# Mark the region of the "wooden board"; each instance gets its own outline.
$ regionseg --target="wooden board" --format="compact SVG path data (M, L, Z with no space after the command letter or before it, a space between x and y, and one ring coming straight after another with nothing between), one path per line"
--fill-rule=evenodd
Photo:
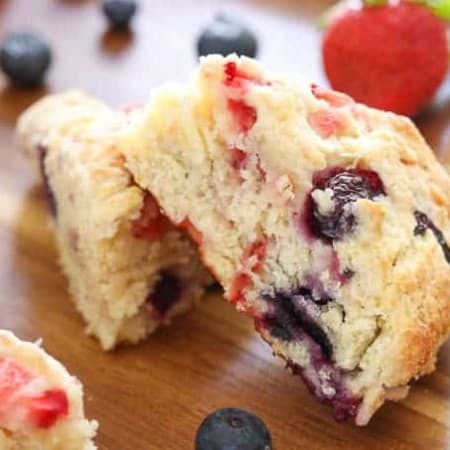
M31 28L39 31L51 41L56 56L46 88L24 93L8 87L0 78L0 327L11 329L24 339L44 338L45 347L85 383L88 415L99 420L101 426L97 442L102 450L192 450L196 429L206 414L219 407L236 406L253 410L266 421L273 435L276 449L442 449L450 447L450 344L441 351L437 372L415 384L407 401L384 406L368 427L360 429L348 424L335 424L328 409L314 401L299 380L287 374L281 362L273 359L270 350L255 334L249 321L221 299L220 292L212 293L200 308L136 347L122 348L113 353L102 353L96 342L83 334L83 324L69 300L65 280L59 270L52 235L46 225L47 218L41 193L34 185L34 176L13 142L13 128L16 117L25 107L45 93L78 86L114 104L146 99L151 87L167 79L186 79L195 62L194 42L201 26L219 11L231 12L250 24L258 35L261 45L260 59L275 69L297 71L324 83L320 60L320 33L313 20L332 2L323 0L295 1L141 0L141 10L132 33L114 34L106 31L103 19L94 1L20 0L0 0L0 32ZM447 82L435 103L418 121L428 140L444 159L450 151L450 86Z

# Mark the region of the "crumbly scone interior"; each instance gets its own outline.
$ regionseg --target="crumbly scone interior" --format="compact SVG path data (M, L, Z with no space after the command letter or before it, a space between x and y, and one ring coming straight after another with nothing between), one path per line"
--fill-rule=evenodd
M41 161L41 167L54 214L54 226L62 267L68 277L69 287L78 309L87 322L87 331L97 336L105 349L110 349L122 342L134 343L144 338L161 324L169 324L172 318L187 310L199 301L210 278L201 266L194 246L185 234L171 226L164 227L161 233L150 238L136 236L132 225L154 201L138 187L125 167L122 152L115 142L115 135L129 118L125 115L115 112L96 100L76 91L46 98L31 108L19 121L18 132L22 145L30 156ZM176 300L160 313L149 300L161 283L167 284L173 278L180 285ZM154 214L158 220L158 209Z
M316 91L312 84L291 76L266 74L252 60L215 57L204 59L198 78L190 86L168 85L156 92L144 116L123 136L127 162L138 184L152 192L168 216L176 223L193 231L205 262L225 288L227 297L254 318L257 328L276 353L282 356L319 398L332 404L338 417L355 415L358 424L364 424L386 398L396 399L406 395L408 382L434 368L437 349L448 334L450 305L448 298L450 268L436 235L429 230L418 235L416 211L427 215L448 243L450 238L449 203L445 194L450 188L450 181L413 125L407 119L367 108L331 91ZM332 189L315 187L313 179L330 168L375 178L381 187L375 195L350 201L344 212L352 221L350 232L330 241L311 235L305 216L306 203L313 198L316 210L324 217L335 208Z
M72 293L79 299L78 308L89 321L88 331L98 335L106 349L114 343L108 341L109 336L118 335L118 341L125 340L137 342L159 325L157 320L153 320L145 300L157 282L163 270L174 270L187 288L166 319L167 324L171 317L189 308L192 299L199 299L200 293L191 290L202 290L200 273L204 274L196 260L195 250L188 239L175 229L168 230L161 238L150 241L134 237L131 229L133 220L138 218L144 202L144 193L133 182L131 177L125 169L119 152L111 148L104 148L104 139L99 139L100 148L95 148L95 141L89 145L84 142L78 145L76 141L68 143L66 138L66 152L62 149L58 154L50 153L46 163L47 172L59 207L57 239L60 243L62 265L70 276ZM111 160L111 152L117 156L117 161ZM82 189L77 192L71 190L81 185Z

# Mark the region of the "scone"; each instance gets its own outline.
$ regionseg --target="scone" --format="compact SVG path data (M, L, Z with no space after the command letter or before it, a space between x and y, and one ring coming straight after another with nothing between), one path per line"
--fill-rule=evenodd
M170 84L156 91L144 115L137 117L123 134L122 143L128 166L138 184L151 192L172 222L189 230L199 246L204 261L223 286L228 299L252 317L260 334L320 400L331 405L338 419L354 418L356 424L365 425L384 400L404 398L411 380L434 370L437 350L449 333L450 317L450 233L449 204L450 180L409 119L361 106L348 97L310 83L295 76L270 73L254 61L246 58L210 56L204 59L191 85Z
M210 277L199 261L196 248L186 234L174 228L162 214L152 196L139 188L125 166L121 148L116 145L114 137L128 119L129 114L121 114L111 110L102 103L76 91L66 93L47 97L29 108L20 118L18 124L19 139L26 152L41 170L53 216L53 221L62 267L67 276L75 304L87 323L87 331L99 339L104 349L110 349L120 342L134 343L142 339L162 324L168 324L172 318L188 310L201 299Z
M8 450L96 450L95 446L91 439L96 435L97 423L86 419L84 414L82 385L76 378L72 377L62 365L36 344L21 341L8 331L0 330L0 449Z

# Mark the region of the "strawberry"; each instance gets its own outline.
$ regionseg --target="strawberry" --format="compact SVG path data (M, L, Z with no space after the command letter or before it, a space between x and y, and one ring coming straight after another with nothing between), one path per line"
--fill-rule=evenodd
M67 416L69 411L69 403L67 395L62 389L54 389L46 391L38 396L32 397L28 400L29 406L29 419L32 424L40 428L50 428L61 418Z
M8 399L19 389L23 386L31 382L32 378L31 374L27 371L13 362L12 360L5 358L0 358L0 402L4 403Z
M139 217L132 222L132 231L134 238L143 239L151 241L158 239L167 231L170 226L170 223L166 217L162 214L158 205L154 198L148 193L146 193L144 198L143 205L141 209Z
M52 389L41 392L33 392L33 383L38 384L37 379L38 377L8 358L0 358L0 422L0 426L10 423L17 425L18 424L29 425L40 428L50 428L60 419L67 416L69 412L69 401L66 392L61 389Z
M423 5L406 1L399 1L377 6L363 6L358 9L347 9L334 17L325 33L322 47L325 72L333 88L348 94L358 101L374 107L406 115L413 116L430 100L444 79L448 68L448 54L445 23Z
M261 270L262 264L266 254L267 241L265 237L264 238L251 244L246 248L242 257L242 263L243 267L251 272L257 272ZM237 303L241 302L244 296L244 292L251 282L251 278L247 273L239 272L235 277L229 292L230 301Z

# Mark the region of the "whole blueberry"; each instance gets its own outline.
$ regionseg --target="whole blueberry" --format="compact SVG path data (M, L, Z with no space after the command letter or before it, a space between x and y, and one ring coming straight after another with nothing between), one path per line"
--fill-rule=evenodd
M137 3L133 0L104 0L102 7L103 11L109 22L112 28L124 29L128 28L131 20L135 14L137 9Z
M169 270L164 270L160 273L160 277L158 281L155 285L151 293L147 298L147 302L151 304L158 314L163 318L169 310L179 301L183 293L183 287L182 282L178 276Z
M253 33L246 27L238 21L230 17L222 15L218 15L203 31L198 39L197 48L199 56L204 56L210 54L220 54L224 56L233 53L250 57L255 57L257 50L257 40Z
M8 77L12 83L20 87L34 87L40 84L51 62L51 51L49 45L39 36L35 34L27 32L19 32L8 35L1 48L0 53L0 66L2 70Z
M331 210L323 214L310 192L307 201L307 206L309 218L309 223L313 235L320 238L329 243L333 241L342 239L353 231L358 223L352 210L349 206L354 202L360 199L368 199L372 200L381 195L385 195L384 187L380 178L376 172L369 170L354 168L356 169L347 169L339 167L331 167L315 173L313 179L314 189L327 190L332 193L332 202L333 206Z
M272 450L272 443L270 434L265 424L255 415L247 411L235 408L224 408L215 411L206 418L201 424L196 436L195 446L195 450Z

